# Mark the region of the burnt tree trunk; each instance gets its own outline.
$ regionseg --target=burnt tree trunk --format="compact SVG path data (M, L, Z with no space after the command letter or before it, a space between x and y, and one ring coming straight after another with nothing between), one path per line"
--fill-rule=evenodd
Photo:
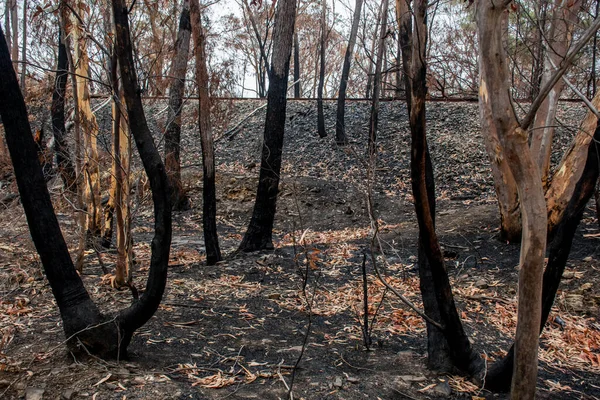
M119 345L117 329L113 323L102 324L105 320L91 299L74 267L56 217L37 154L37 149L32 135L25 104L9 54L2 29L0 26L0 100L0 114L5 128L7 144L13 164L17 184L33 242L39 255L60 312L66 337L71 339L67 343L72 350L76 350L75 344L78 339L86 346L87 350L95 354L105 355L114 354Z
M412 75L412 14L409 8L408 0L396 0L396 15L399 28L399 47L401 51L403 74L406 89L412 87L411 79ZM419 284L425 313L434 320L440 322L441 318L430 264L428 260L424 245L426 238L420 236L418 247ZM428 367L434 370L443 371L451 371L453 366L448 343L443 332L433 325L427 322L427 331ZM425 180L428 202L431 212L432 223L435 229L435 184L432 164L427 144L425 142ZM412 91L407 89L407 108L410 116L411 110L411 99Z
M296 0L280 0L277 4L277 13L275 18L273 52L269 77L270 82L268 91L268 95L260 174L256 198L252 217L248 228L240 245L240 251L253 251L273 248L272 237L272 232L276 208L284 133L286 110L286 94L295 18Z
M436 301L441 321L444 327L444 335L449 345L447 348L454 365L464 371L474 374L480 369L480 359L472 350L469 340L462 325L454 300L441 248L435 231L434 214L433 171L429 157L426 136L426 115L425 102L427 89L425 56L427 39L427 22L426 18L427 0L416 0L413 7L415 17L412 38L410 77L410 101L411 157L411 181L419 229L420 254L427 257L429 268L420 265L420 277L426 279L431 276ZM423 297L430 306L433 304L431 286ZM443 357L439 362L445 364ZM401 31L406 30L406 26Z
M212 133L212 126L210 118L210 100L208 86L208 74L205 50L206 38L201 19L198 0L191 0L191 20L195 46L196 78L199 94L199 124L203 164L203 227L207 261L207 265L213 265L222 259L219 246L216 222L216 196L214 147Z
M167 126L165 132L165 165L171 186L171 201L174 210L181 211L186 210L190 208L190 201L183 188L181 180L180 154L181 128L181 118L185 85L185 77L187 68L191 34L190 11L190 5L189 0L184 0L179 25L175 47L176 48L170 75L172 80L169 92L169 105L167 121Z
M336 142L340 145L344 145L348 143L345 127L345 103L349 76L352 59L358 31L362 8L363 0L356 0L351 30L345 54L344 59L337 103L336 130Z
M300 55L299 42L298 33L296 30L294 33L294 97L297 99L301 98L301 92L300 71Z
M65 190L75 192L77 181L76 174L66 141L65 110L65 102L66 88L68 73L68 60L66 47L64 39L64 33L61 28L59 31L59 41L57 67L51 108L52 130L55 142L54 147L56 155L58 170L64 185Z
M151 255L149 276L144 294L128 308L119 313L118 321L126 335L130 335L150 319L158 308L165 290L167 275L172 230L171 223L171 209L168 178L159 153L155 145L147 123L142 104L140 92L136 75L127 13L128 8L125 0L112 0L114 19L116 31L116 49L129 122L130 131L133 135L143 165L149 180L154 204L155 230L151 245ZM127 336L123 339L127 342L131 336Z
M320 47L319 45L320 52L319 59L320 63L319 70L319 79L317 91L317 129L319 137L323 138L327 136L325 125L324 109L323 102L323 95L325 75L325 67L326 45L327 36L326 17L326 0L321 0L321 26Z
M369 125L369 150L370 154L374 154L376 149L375 145L376 141L379 115L379 100L381 92L382 72L382 68L385 51L385 41L387 34L387 21L389 0L382 0L381 11L381 23L377 49L377 56L374 75L373 78L373 93Z

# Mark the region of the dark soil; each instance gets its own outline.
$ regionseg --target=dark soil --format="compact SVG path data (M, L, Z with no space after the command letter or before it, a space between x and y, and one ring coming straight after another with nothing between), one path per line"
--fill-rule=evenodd
M195 104L188 102L184 111L183 175L194 209L175 214L171 267L166 297L156 316L133 337L128 360L108 361L67 354L59 315L32 244L27 226L9 171L2 177L0 227L0 398L55 399L284 399L291 384L295 399L355 399L506 398L505 394L490 394L459 375L441 374L426 369L425 326L421 319L375 279L371 258L367 257L372 345L366 350L360 323L363 314L362 265L373 235L366 207L368 184L364 167L369 104L349 101L347 113L351 145L340 149L334 142L334 103L326 103L328 138L319 139L316 130L316 103L292 100L289 105L281 189L275 226L275 251L250 254L235 253L250 217L257 183L264 109L242 123L239 130L229 130L262 103L258 101L223 102L215 107L219 235L226 260L213 267L206 267L201 225L201 166ZM509 347L515 328L519 246L499 242L497 208L487 159L479 129L477 103L429 103L428 130L436 176L438 208L437 227L463 321L476 349L492 362ZM590 204L577 236L549 326L542 337L540 354L539 399L600 399L599 230L594 207ZM373 194L383 247L375 255L378 266L392 284L419 307L415 218L410 191L409 168L410 147L405 104L401 102L382 102L379 149ZM143 174L135 174L134 209L136 266L135 285L143 289L149 262L149 240L152 235L152 212ZM111 289L98 261L112 269L115 252L88 252L83 277L91 296L107 312L125 307L131 300L130 292ZM63 231L73 251L78 243L72 205L62 196L59 178L49 182ZM555 164L568 144L586 109L573 104L561 107ZM165 121L165 102L147 102L147 111L157 139ZM104 149L109 149L109 116L106 109L99 114Z

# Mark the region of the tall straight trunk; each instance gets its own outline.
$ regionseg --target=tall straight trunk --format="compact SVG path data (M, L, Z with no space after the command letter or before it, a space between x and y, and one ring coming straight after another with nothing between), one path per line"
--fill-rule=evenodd
M444 335L449 345L445 348L439 347L443 351L448 350L455 365L462 370L473 373L479 369L479 359L472 349L459 317L455 304L443 256L435 230L434 216L435 210L435 200L432 165L429 157L426 136L426 68L425 59L427 40L427 0L415 0L414 5L414 25L412 35L408 37L409 43L413 41L409 60L410 66L404 65L407 76L411 78L409 107L410 111L411 147L411 180L415 207L419 228L420 255L427 258L428 263L420 266L420 279L431 277L433 288L428 287L423 299L429 307L433 305L432 292L436 299L440 319L444 328ZM399 3L401 11L400 16L408 18L408 7ZM401 34L408 35L406 23L401 28ZM438 362L447 363L443 355L439 354ZM425 290L427 282L421 282Z
M545 67L544 64L544 38L546 34L545 26L546 28L547 16L548 0L540 0L533 6L536 8L535 13L538 18L537 23L534 29L534 48L535 56L533 57L532 64L531 89L530 98L533 100L539 93L540 88L542 84L542 78Z
M12 0L10 10L11 18L10 16L11 21L12 35L12 45L11 56L14 64L15 71L18 71L18 64L15 63L19 60L19 48L18 44L19 40L18 29L18 5L17 0Z
M222 259L219 246L216 222L216 196L215 173L215 161L214 148L210 115L211 109L208 85L208 73L205 49L206 45L206 36L202 24L198 0L191 0L190 8L192 29L195 45L196 79L199 95L199 126L202 152L203 168L203 226L207 260L207 265L213 265Z
M179 28L175 45L175 55L172 63L170 75L171 77L171 84L169 92L169 106L167 120L167 126L165 132L165 165L171 186L171 200L174 210L182 211L190 208L190 204L189 199L183 188L181 180L180 154L181 130L181 118L185 85L185 79L187 67L191 33L190 14L190 5L189 0L184 0L179 23Z
M325 122L323 102L323 94L325 74L325 64L327 32L326 19L326 0L321 0L321 21L320 26L321 30L320 41L320 47L319 45L320 53L319 58L320 62L319 73L319 80L317 92L317 128L319 137L323 138L327 136L325 126Z
M75 106L73 111L75 152L74 156L76 176L77 197L77 207L79 211L76 218L79 233L75 267L78 272L82 273L86 246L86 224L87 214L85 211L85 191L86 185L84 181L84 172L82 150L82 138L79 107ZM76 69L73 56L71 52L71 47L72 36L68 34L67 30L69 17L67 13L69 9L62 3L59 10L60 20L60 27L65 43L66 51L70 74L73 100L74 105L79 104L77 85Z
M592 111L588 111L585 118L581 124L575 138L568 149L565 152L558 167L555 172L550 186L546 193L546 197L548 218L548 231L552 235L566 208L574 192L577 183L582 175L586 162L585 154L587 154L588 149L593 142L592 132L598 123L598 119ZM592 104L596 109L600 108L600 91L592 100Z
M344 58L341 77L340 81L339 92L337 103L336 130L336 142L341 145L347 144L348 142L345 127L345 103L350 70L354 49L356 42L359 24L362 10L363 0L356 0L350 35Z
M80 122L83 132L83 157L84 169L85 201L87 206L86 229L88 240L94 242L101 237L102 221L99 166L97 145L98 127L97 121L91 107L88 79L89 75L89 60L87 50L87 38L84 32L84 28L78 18L72 16L72 32L75 45L74 58L77 86L78 106ZM88 8L84 1L79 0L76 9L79 15L85 20Z
M150 271L144 294L128 308L119 314L118 321L125 331L125 344L131 338L130 334L149 320L158 308L164 293L166 285L172 230L171 221L171 209L168 178L159 153L154 143L143 109L139 87L137 81L128 18L128 3L124 0L112 0L116 35L116 49L119 65L130 130L134 138L141 160L150 183L154 208L154 235L151 246Z
M5 0L5 11L4 18L5 16L4 22L4 26L6 30L5 35L6 33L5 37L9 51L10 52L12 48L12 44L10 28L10 11L12 3L15 0Z
M52 129L55 143L54 148L56 155L58 170L64 185L65 190L69 191L76 192L77 188L76 183L76 174L66 140L65 111L65 102L66 88L68 73L68 59L63 30L59 28L57 70L56 74L51 107Z
M595 187L600 173L598 159L600 155L597 146L589 146L585 159L585 165L582 175L577 181L572 195L556 227L556 232L548 247L548 263L543 275L542 300L542 315L540 327L540 333L542 332L551 310L570 252L576 231L588 203L595 191ZM502 391L507 389L513 375L514 353L514 344L509 350L506 356L491 366L486 377L486 389ZM597 126L593 138L595 142L600 141L600 127Z
M295 18L296 0L279 0L277 4L277 9L273 34L273 52L269 77L270 82L269 86L260 174L253 214L247 230L240 245L240 250L251 251L273 248L272 236L279 182L287 102L286 95Z
M412 13L409 7L409 0L396 0L396 17L399 30L398 42L399 50L398 59L402 59L401 65L406 89L406 99L408 112L411 116L411 102L412 90L408 89L412 87L412 48L413 44L412 29ZM438 304L431 266L426 251L426 243L427 237L419 235L418 257L420 288L425 314L436 321L441 321L440 308ZM453 364L449 347L444 332L427 322L427 332L428 366L432 369L440 371L451 371ZM419 178L424 180L425 184L433 229L435 229L435 183L433 173L433 168L425 136L425 166L424 177ZM423 124L423 136L427 133Z
M151 62L149 72L149 76L151 92L152 93L158 96L162 95L164 90L163 77L164 56L162 38L161 32L158 27L159 9L159 2L144 0L144 4L148 14L152 36L151 41L152 51Z
M577 16L582 1L556 0L554 13L551 17L551 23L549 32L542 79L543 86L552 76L566 55L572 41L573 28L577 22ZM556 125L555 120L558 104L564 85L563 81L559 80L542 103L536 114L531 135L531 143L530 148L540 172L543 185L547 188L552 144Z
M26 96L26 77L27 55L26 56L27 48L27 15L28 5L27 0L23 0L23 11L22 28L23 32L22 37L22 47L21 51L22 53L21 62L21 78L20 82L21 90L24 96Z
M299 39L297 30L295 30L294 35L294 97L297 99L301 98L301 92L300 71L300 58ZM296 27L297 29L297 24Z
M380 31L377 48L378 49L374 75L373 78L373 98L370 115L369 128L369 148L370 154L374 154L376 149L376 141L378 124L379 110L379 100L381 91L382 75L382 67L384 59L385 49L385 41L387 33L387 21L389 0L382 0L381 11Z
M534 399L537 379L537 360L542 300L542 282L544 259L546 244L546 231L547 219L544 195L538 168L535 164L529 149L527 132L518 124L510 96L507 66L502 37L502 19L509 3L505 0L501 5L497 5L491 0L480 0L477 4L477 24L479 36L480 82L479 100L482 120L488 118L486 124L494 127L516 183L520 200L522 220L522 234L520 264L517 325L515 344L515 373L512 381L511 398L518 399Z
M372 95L373 89L373 68L374 64L373 59L376 47L378 40L379 31L378 29L381 22L382 14L382 9L383 1L379 3L377 18L377 23L373 33L370 52L369 56L372 58L368 60L368 67L367 78L366 91L365 98L370 99Z

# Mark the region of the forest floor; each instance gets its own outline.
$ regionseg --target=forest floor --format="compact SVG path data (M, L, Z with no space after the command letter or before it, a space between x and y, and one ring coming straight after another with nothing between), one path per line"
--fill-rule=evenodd
M289 102L283 169L275 228L275 251L246 254L235 253L250 218L258 177L264 109L242 123L241 130L226 132L262 103L258 101L222 102L217 113L216 139L219 235L225 260L214 266L206 267L201 224L201 161L194 103L184 108L183 178L193 203L192 210L174 213L170 269L166 295L158 312L132 339L128 360L108 361L67 354L59 314L33 246L10 172L1 177L0 251L0 399L285 399L291 385L295 399L506 399L506 394L491 394L459 375L441 374L426 369L426 333L423 321L386 289L375 276L371 259L367 257L369 313L372 344L367 352L361 328L363 304L362 269L364 253L369 253L373 233L366 205L368 183L364 166L369 104L349 101L347 113L350 145L341 149L334 144L334 103L326 103L328 137L320 140L316 134L316 104L306 101ZM437 184L437 228L462 319L477 351L491 363L509 347L515 332L519 246L499 241L498 216L488 164L478 124L477 103L429 103L428 130ZM538 394L541 399L600 399L600 229L591 202L578 232L550 320L541 338ZM383 251L375 252L378 268L398 291L420 307L414 210L411 200L409 173L410 146L405 105L401 102L382 102L378 140L379 149L373 195ZM137 174L133 204L136 288L143 289L149 262L149 242L153 233L152 207L143 176ZM115 252L88 252L82 277L93 299L107 314L131 303L131 292L112 290L98 260L111 269ZM72 251L78 245L73 209L62 193L58 178L49 183L62 229ZM580 105L562 105L556 147L564 151L585 111ZM146 110L157 138L164 125L165 102L146 102ZM99 118L104 131L108 131L108 110Z

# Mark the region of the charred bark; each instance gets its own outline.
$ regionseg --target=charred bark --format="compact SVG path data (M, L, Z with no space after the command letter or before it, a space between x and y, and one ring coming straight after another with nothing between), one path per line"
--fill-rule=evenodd
M319 137L323 138L327 136L325 125L324 109L323 102L323 95L325 75L325 67L326 45L327 34L326 19L326 0L321 0L321 23L320 52L319 59L320 63L319 72L319 79L317 91L317 129Z
M117 319L125 334L124 341L128 343L132 333L150 319L157 309L163 296L166 284L172 230L171 223L171 209L168 178L159 153L156 148L148 126L142 105L140 90L137 82L129 27L127 3L123 0L112 0L113 10L116 32L116 51L118 59L129 121L130 131L133 135L145 170L149 180L154 204L155 230L151 245L151 255L149 276L144 294L128 308L119 313Z
M192 21L192 27L195 45L196 78L199 94L199 124L203 164L203 227L207 261L207 265L213 265L222 259L219 245L216 222L216 199L215 166L214 146L212 132L212 126L210 118L210 101L208 85L208 74L205 50L206 38L201 19L198 0L191 0L190 9Z
M59 35L59 42L57 66L51 109L52 125L52 129L55 143L54 148L56 155L58 170L64 185L65 190L75 192L77 179L76 174L66 141L65 112L65 102L66 88L68 73L68 60L66 46L64 40L64 32L60 28Z
M336 142L340 145L344 145L348 143L345 127L345 104L348 82L352 59L358 31L362 8L363 0L356 0L351 30L345 54L344 59L337 103L336 130Z
M181 129L181 117L183 102L183 97L185 86L185 78L187 67L191 33L190 12L189 0L183 1L183 9L181 14L175 47L176 51L171 69L171 74L172 80L169 92L169 107L167 121L167 127L165 133L165 165L171 186L171 201L174 210L181 211L189 209L191 205L188 197L183 188L181 180L180 153Z
M284 135L286 108L286 94L295 18L296 0L282 0L277 3L277 14L275 19L273 53L269 78L270 82L268 93L265 127L258 188L252 217L248 228L240 245L239 249L243 251L253 251L273 248L272 237L272 232L275 215Z
M7 44L0 26L0 100L0 114L5 128L7 144L12 161L18 188L32 238L60 311L64 331L72 350L76 350L77 338L85 345L88 351L102 356L115 354L120 344L118 330L113 322L104 318L90 298L80 278L75 269L58 223L38 158L36 146L32 135L25 104L10 58Z

